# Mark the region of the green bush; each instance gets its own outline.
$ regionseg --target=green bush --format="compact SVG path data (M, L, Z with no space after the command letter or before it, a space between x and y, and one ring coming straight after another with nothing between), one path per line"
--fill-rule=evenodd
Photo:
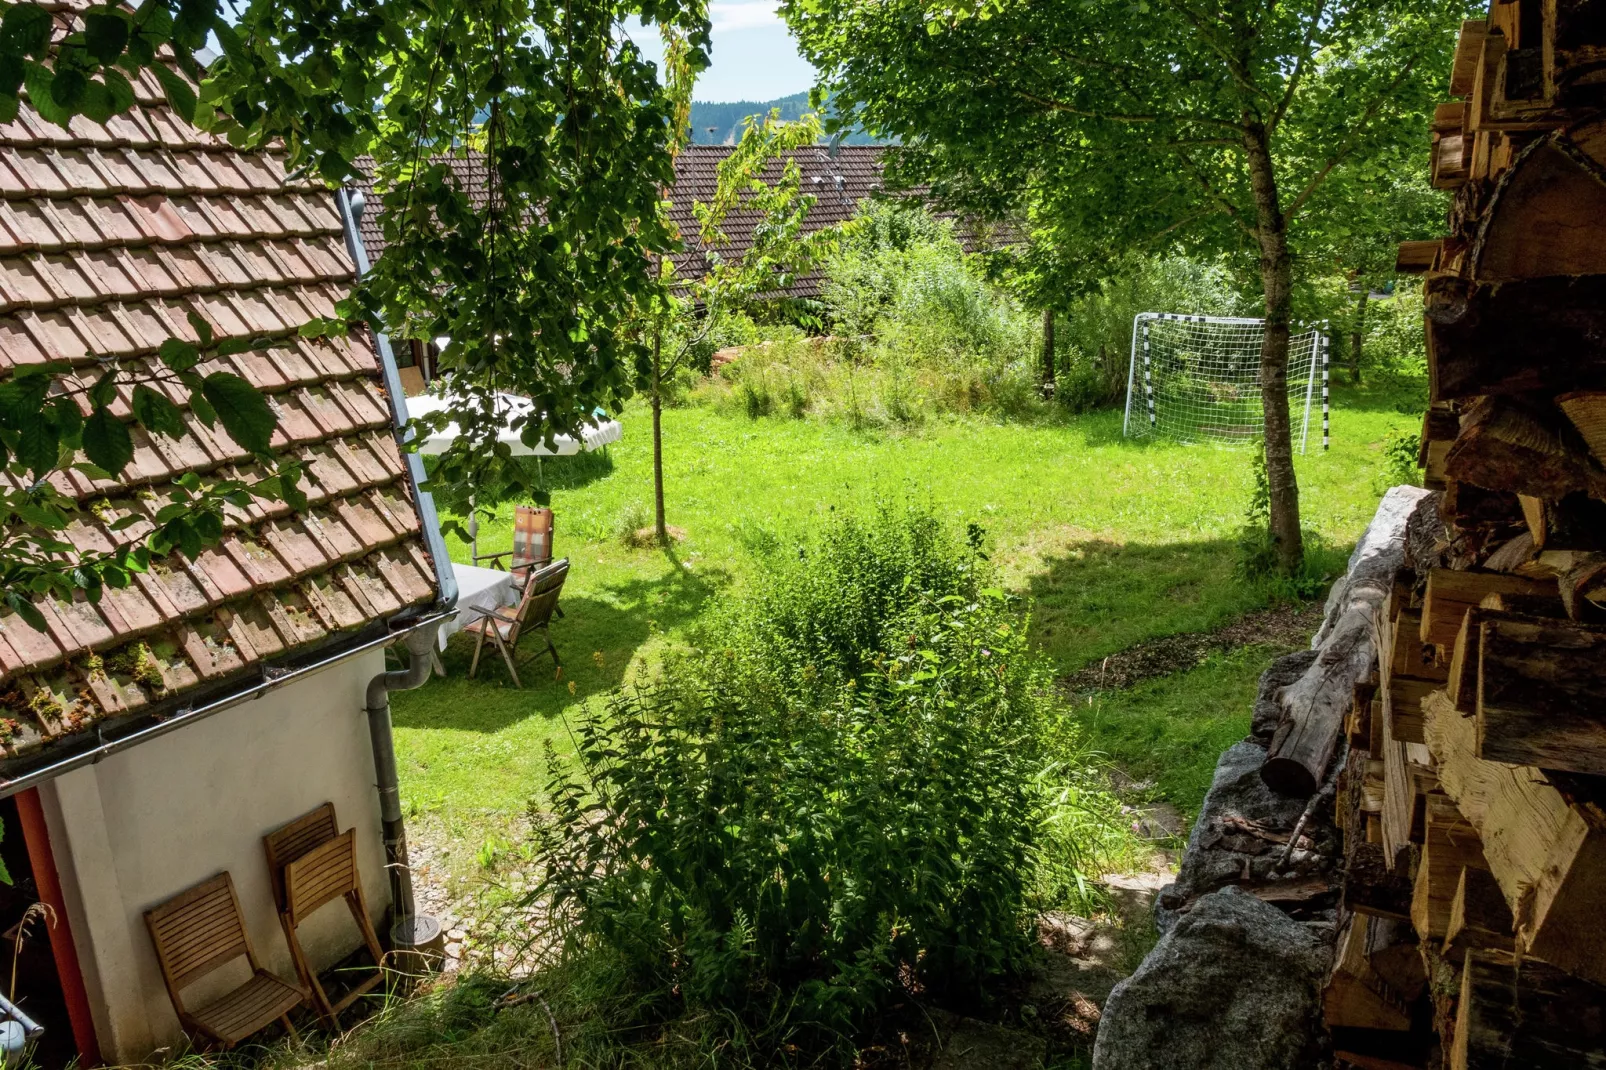
M1012 418L1044 412L1036 382L1037 324L1006 293L989 283L977 263L967 257L948 222L936 220L919 207L877 202L867 205L826 267L823 301L833 341L805 340L797 329L765 327L765 341L748 345L740 357L700 390L702 399L759 418L770 416L843 420L855 427L910 425L946 413L988 412Z
M576 727L580 774L558 764L536 833L544 899L565 956L605 960L637 995L638 1027L669 1018L730 1022L730 1041L755 1063L850 1057L854 1041L879 1010L917 990L929 996L973 995L986 981L1022 968L1040 894L1074 895L1098 869L1099 854L1116 844L1115 803L1092 773L1038 658L1027 647L1023 615L990 581L977 528L960 537L922 509L883 507L865 521L847 517L796 553L772 552L760 588L730 608L691 651L668 659L658 680L622 694Z

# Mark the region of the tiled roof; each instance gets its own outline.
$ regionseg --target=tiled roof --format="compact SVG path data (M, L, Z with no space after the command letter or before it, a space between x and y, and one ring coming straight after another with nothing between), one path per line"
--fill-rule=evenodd
M794 154L802 174L802 190L817 199L806 217L810 231L851 219L861 202L881 190L882 146L841 146L834 157L824 146L801 150ZM707 250L700 248L692 202L711 200L715 194L718 164L734 150L729 146L694 145L686 148L676 160L676 181L669 194L672 215L688 248L674 259L683 277L700 275L707 269ZM474 154L448 159L459 186L477 207L483 205L486 174L482 155ZM750 247L758 215L737 209L729 215L723 229L729 242L718 250L724 256L740 255ZM378 207L370 187L363 190L372 207L362 216L360 230L369 261L377 261L386 246L377 223ZM797 280L786 292L789 297L817 297L822 276L815 274ZM765 174L766 180L778 179L783 165L776 161ZM371 174L371 160L358 160L358 169Z
M676 182L670 193L671 217L679 228L687 250L674 258L681 277L699 277L709 269L708 253L715 252L726 258L743 255L751 247L759 213L738 208L730 212L721 228L728 243L711 249L701 246L692 203L712 201L716 191L719 165L734 149L730 146L689 145L676 160ZM860 203L876 195L882 188L882 146L840 146L834 155L824 146L814 146L788 155L798 163L802 192L816 198L807 215L806 226L810 232L850 220L857 213ZM783 295L796 298L817 297L824 277L817 272L796 279ZM774 160L763 174L766 182L778 181L785 164Z
M272 153L243 153L186 123L170 109L152 76L136 82L136 106L101 126L79 116L63 131L25 105L15 121L0 125L0 380L22 365L65 360L87 378L108 357L133 373L155 367L154 350L170 336L198 342L187 314L203 316L219 340L242 336L284 343L205 363L197 371L232 370L266 393L280 420L273 448L305 462L307 509L260 501L230 514L223 540L191 563L174 554L123 590L106 589L100 603L40 601L48 629L39 633L10 610L0 615L0 742L6 757L26 756L100 723L186 704L294 658L324 649L404 608L433 601L437 588L369 336L311 342L297 337L302 323L329 314L354 277L332 192L287 178L282 159ZM173 440L133 428L135 458L117 481L94 480L72 469L51 476L57 487L86 505L65 537L83 550L105 550L149 531L165 485L182 472L253 478L263 474L240 445L186 413L186 435ZM142 520L114 534L110 526L131 513ZM130 394L126 386L113 412L127 417ZM183 408L187 392L158 385Z

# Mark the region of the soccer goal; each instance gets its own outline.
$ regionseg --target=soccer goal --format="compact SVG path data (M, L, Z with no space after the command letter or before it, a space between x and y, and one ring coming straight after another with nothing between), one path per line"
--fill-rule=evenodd
M1183 442L1214 442L1229 445L1248 445L1263 436L1264 421L1259 372L1265 320L1146 312L1135 316L1123 431L1127 437L1157 436ZM1330 445L1328 338L1320 327L1290 336L1288 378L1289 408L1299 452L1306 452L1313 406L1319 400L1323 451Z

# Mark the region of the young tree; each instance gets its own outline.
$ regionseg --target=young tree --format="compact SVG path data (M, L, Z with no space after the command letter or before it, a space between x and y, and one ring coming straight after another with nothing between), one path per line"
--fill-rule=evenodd
M1303 557L1286 385L1293 265L1303 242L1344 200L1328 196L1335 176L1394 147L1423 141L1431 105L1446 81L1454 28L1466 0L1234 0L1209 6L1189 0L1091 0L1049 4L1027 0L782 0L780 8L840 114L903 143L891 169L893 181L928 184L948 204L1002 217L1027 205L1041 230L1092 270L1130 250L1174 247L1255 257L1267 323L1261 362L1271 532L1283 570L1297 570Z
M765 303L778 304L784 291L798 278L814 270L834 247L840 232L835 226L808 231L807 214L817 198L801 192L801 171L792 155L817 143L821 127L813 114L784 123L775 109L761 122L749 117L735 150L720 162L713 200L692 203L699 247L706 251L706 268L701 275L682 276L669 256L660 261L659 293L648 321L652 350L648 391L652 414L655 534L660 544L667 541L661 434L662 387L684 364L724 317ZM754 217L750 243L737 255L720 255L729 242L724 228L733 211ZM765 177L778 168L779 175L770 181Z

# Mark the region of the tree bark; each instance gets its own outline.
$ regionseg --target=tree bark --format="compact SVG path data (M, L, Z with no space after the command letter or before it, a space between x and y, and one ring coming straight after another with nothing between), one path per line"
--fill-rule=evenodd
M1350 370L1353 384L1360 384L1362 380L1361 366L1366 315L1369 301L1369 286L1363 278L1351 334L1351 351Z
M655 332L653 343L653 358L651 392L654 496L655 500L655 533L659 543L666 543L668 539L665 505L661 424L661 332Z
M1055 315L1053 309L1045 309L1043 313L1043 350L1042 391L1045 398L1054 396L1056 383L1055 362Z
M1270 495L1270 533L1282 573L1291 575L1298 571L1303 562L1297 481L1292 460L1291 423L1287 392L1287 369L1289 345L1292 266L1287 239L1287 221L1281 210L1268 134L1263 124L1246 115L1243 138L1257 213L1255 235L1259 244L1266 322L1261 355L1261 383L1264 417L1264 455Z

